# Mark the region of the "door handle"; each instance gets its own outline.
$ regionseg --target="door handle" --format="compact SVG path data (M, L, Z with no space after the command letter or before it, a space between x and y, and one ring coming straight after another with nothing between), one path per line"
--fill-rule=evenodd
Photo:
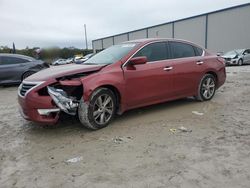
M197 61L196 63L197 65L201 65L205 62L201 61Z
M167 71L169 71L173 69L173 67L166 67L162 70Z

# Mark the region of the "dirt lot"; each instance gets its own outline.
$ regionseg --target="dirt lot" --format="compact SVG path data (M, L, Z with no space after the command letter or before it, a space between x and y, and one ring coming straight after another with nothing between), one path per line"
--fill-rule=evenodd
M196 102L192 99L186 99L130 111L117 118L109 127L95 132L84 129L74 118L64 118L55 129L43 128L33 123L23 120L19 114L16 97L17 87L0 88L0 187L140 187L205 187L209 188L216 187L249 187L250 183L250 65L240 67L227 67L227 80L225 85L218 90L213 100L208 102ZM181 126L188 128L187 132L179 130Z

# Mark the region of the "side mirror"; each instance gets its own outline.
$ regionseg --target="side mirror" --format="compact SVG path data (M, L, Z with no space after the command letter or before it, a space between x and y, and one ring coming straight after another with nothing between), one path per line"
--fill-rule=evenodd
M133 65L137 65L144 64L147 62L147 57L145 56L140 56L142 57L137 57L131 58L129 62Z

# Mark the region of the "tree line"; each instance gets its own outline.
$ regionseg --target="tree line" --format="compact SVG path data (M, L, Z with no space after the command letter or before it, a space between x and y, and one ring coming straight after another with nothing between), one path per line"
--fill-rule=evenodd
M0 49L0 53L13 53L20 54L36 58L36 59L49 60L53 61L52 60L60 58L64 58L65 59L73 57L76 55L80 55L84 56L88 54L93 52L93 50L80 49L72 47L64 48L55 47L47 48L42 48L42 49L37 47L31 48L27 47L24 49L16 49L10 48L7 46L1 46Z

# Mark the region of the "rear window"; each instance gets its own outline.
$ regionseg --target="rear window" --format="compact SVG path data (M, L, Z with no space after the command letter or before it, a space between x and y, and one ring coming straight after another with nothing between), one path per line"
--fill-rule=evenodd
M192 45L190 45L185 43L177 42L169 42L172 54L172 58L175 59L179 58L192 57L196 56L195 51Z

